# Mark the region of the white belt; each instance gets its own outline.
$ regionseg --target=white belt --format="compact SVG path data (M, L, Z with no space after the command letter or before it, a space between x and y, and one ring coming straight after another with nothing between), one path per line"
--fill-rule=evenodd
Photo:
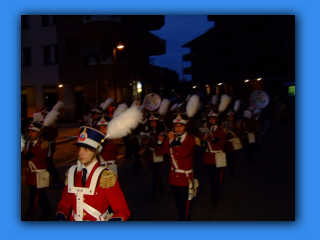
M179 169L175 169L171 167L171 170L175 172L188 174L189 173L193 172L193 169L188 170L186 171Z
M33 169L35 170L31 170L31 172L43 172L47 170L45 169Z
M45 169L37 169L33 162L31 161L29 161L29 165L31 173L32 172L42 172L47 170Z
M221 153L223 151L221 150L210 150L210 152L215 153Z
M108 209L104 214L102 214L97 210L89 205L85 203L83 203L83 207L89 214L95 218L96 218L96 221L107 221L112 217L113 213L109 214L109 213ZM78 218L74 211L72 211L72 215L77 222L78 220Z
M100 158L101 164L104 165L111 165L115 164L115 160L111 160L105 161L101 159L103 158Z

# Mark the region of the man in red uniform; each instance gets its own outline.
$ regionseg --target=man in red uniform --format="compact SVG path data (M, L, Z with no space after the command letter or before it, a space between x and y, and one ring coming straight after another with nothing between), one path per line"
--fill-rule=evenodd
M111 167L110 169L116 173L117 176L116 165L116 159L118 155L119 149L119 144L115 143L118 141L115 139L110 139L104 146L100 154L101 158L100 159L100 163L103 165L109 165L109 167L113 165L115 165L115 170ZM103 115L101 115L97 117L97 126L99 131L105 136L108 128L108 124L111 119L109 116Z
M204 147L205 152L203 153L203 157L204 161L207 171L210 182L211 187L211 191L212 203L215 204L217 203L218 197L220 191L220 187L222 180L223 169L219 167L219 168L216 167L216 163L215 154L220 151L222 152L226 143L226 137L222 129L217 125L218 119L218 114L215 110L211 110L208 115L207 127L211 131L208 133L202 133L201 136L202 144Z
M95 106L91 111L91 116L90 120L87 124L87 126L97 129L97 117L100 116L98 115L102 113L102 108L99 106Z
M151 201L154 201L157 193L163 192L163 186L161 178L161 172L163 164L163 155L155 155L155 149L159 134L163 134L161 135L164 136L164 125L159 123L160 113L149 113L148 118L146 129L145 133L148 133L148 135L142 139L142 146L145 147L146 151L145 155L151 171L153 180L152 182Z
M168 139L164 141L164 136L159 135L158 140L157 146L155 152L156 155L160 155L169 154L170 158L171 166L169 176L169 182L171 186L173 195L178 212L178 221L184 221L188 219L189 205L188 195L189 193L189 183L194 179L193 168L193 161L195 149L196 145L195 138L186 131L186 126L188 119L188 115L181 113L177 113L173 115L173 125L174 131L168 132Z
M233 145L232 141L236 138L238 138L238 133L237 124L235 120L235 115L234 111L231 110L227 115L227 121L223 122L221 127L226 135L226 144L225 148L227 161L227 166L229 170L229 176L230 178L234 178L235 172L235 168L237 156L237 152Z
M46 158L48 153L48 142L40 138L41 134L40 134L42 126L43 125L37 122L32 122L29 126L28 131L28 135L29 139L26 144L26 146L23 151L24 153L24 158L27 162L26 163L26 184L29 185L30 190L29 205L26 211L22 220L25 221L32 221L37 211L38 205L43 209L43 212L39 219L42 219L50 215L51 215L51 208L46 194L44 188L37 188L37 172L46 171L47 166L47 162Z
M77 165L72 166L68 171L66 175L67 177L61 200L58 206L56 217L56 220L65 221L65 220L74 221L124 221L128 219L131 214L118 181L116 175L98 162L100 152L103 147L105 135L94 129L89 127L81 127L80 130L77 143L79 160ZM114 213L109 214L108 209L110 205Z
M52 181L55 182L59 181L60 177L58 172L53 161L53 156L55 152L55 148L56 144L55 145L55 140L58 136L58 125L55 121L51 126L47 126L43 128L43 135L42 135L44 140L48 141L49 145L49 147L47 159L47 167L50 174L53 177ZM43 115L43 119L45 119L47 115L50 111L47 107L44 107L41 113Z
M240 123L240 127L239 131L242 136L242 140L247 156L247 160L249 165L252 165L254 161L254 153L256 152L257 148L257 134L256 136L257 130L257 125L256 121L252 118L252 113L250 109L244 111L244 117Z

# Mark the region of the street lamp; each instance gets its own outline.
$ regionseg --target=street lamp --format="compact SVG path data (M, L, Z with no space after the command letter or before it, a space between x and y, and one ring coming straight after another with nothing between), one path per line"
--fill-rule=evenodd
M123 49L124 47L124 45L120 44L117 45L117 46L113 48L113 69L114 85L114 89L115 99L115 103L117 103L117 94L116 79L116 72L115 68L116 56L116 50L119 49Z

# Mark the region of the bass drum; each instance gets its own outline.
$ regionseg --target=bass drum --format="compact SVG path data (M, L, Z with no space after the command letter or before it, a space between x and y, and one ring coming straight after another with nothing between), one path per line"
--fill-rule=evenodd
M149 93L151 94L146 95L145 99L144 97L144 102L143 102L145 106L146 109L150 111L153 111L159 108L161 103L161 100L160 96L154 93Z
M256 91L252 93L249 99L249 101L252 107L255 109L263 108L267 106L269 102L269 97L267 93L263 91Z

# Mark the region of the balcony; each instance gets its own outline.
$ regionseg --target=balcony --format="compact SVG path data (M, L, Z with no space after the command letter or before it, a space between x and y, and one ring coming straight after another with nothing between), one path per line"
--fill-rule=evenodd
M183 55L183 61L192 61L192 59L194 55L194 53L190 52L190 53Z
M187 67L189 68L184 68L183 70L183 74L192 74L192 67Z
M148 55L162 55L166 53L166 41L162 39L161 39L153 34L148 32L147 32L141 36L141 40L140 47L143 52Z

